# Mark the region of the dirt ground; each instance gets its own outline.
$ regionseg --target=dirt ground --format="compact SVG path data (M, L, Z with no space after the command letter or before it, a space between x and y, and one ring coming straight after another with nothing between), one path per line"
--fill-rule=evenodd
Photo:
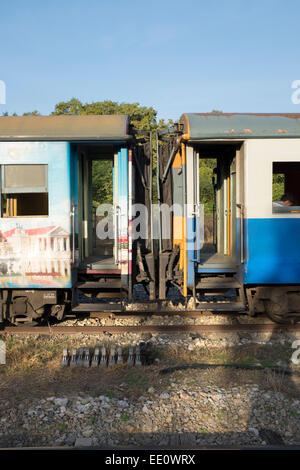
M259 384L265 389L283 393L291 397L300 397L300 367L292 365L290 345L284 344L269 345L253 344L209 349L202 347L190 351L170 342L163 345L147 344L145 359L148 364L141 366L133 367L126 364L105 368L101 367L93 368L77 367L73 368L61 366L63 348L84 347L92 347L103 344L103 338L78 336L69 338L58 336L41 336L33 337L5 336L7 363L0 366L0 399L8 399L18 402L28 398L43 398L54 395L83 394L87 393L91 396L106 395L110 397L128 396L129 399L136 399L154 384L158 393L168 391L172 385L181 383L182 387L195 385L225 387ZM199 366L201 364L212 365L204 369ZM252 367L259 367L263 370L248 370ZM125 356L129 345L122 350ZM213 365L224 365L217 368Z

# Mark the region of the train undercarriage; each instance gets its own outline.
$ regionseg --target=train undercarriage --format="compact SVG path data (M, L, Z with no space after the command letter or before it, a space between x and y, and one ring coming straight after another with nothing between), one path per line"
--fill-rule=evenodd
M84 281L78 282L78 287L71 289L40 289L36 290L6 289L1 289L0 296L0 323L7 323L15 325L36 325L44 323L52 318L61 321L66 315L94 311L110 311L116 314L124 311L126 295L120 298L120 279L102 280ZM300 286L246 286L241 288L234 284L234 279L210 278L203 279L197 284L195 310L216 312L215 313L234 311L254 316L265 313L273 322L281 324L293 324L300 321ZM79 298L83 295L90 298L89 304L80 303ZM213 301L207 302L207 297L214 297ZM219 294L222 301L217 301ZM105 299L103 304L100 299Z

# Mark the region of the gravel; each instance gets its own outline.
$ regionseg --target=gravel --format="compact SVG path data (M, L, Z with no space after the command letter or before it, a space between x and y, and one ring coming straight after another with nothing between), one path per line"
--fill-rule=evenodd
M153 385L135 401L128 399L125 395L122 399L105 396L72 395L60 397L53 396L42 399L26 399L14 407L10 401L0 400L0 447L11 446L97 446L136 446L155 445L160 446L235 445L257 445L274 444L274 438L285 444L294 444L300 441L299 399L287 397L281 393L264 390L257 386L244 386L228 388L203 386L183 389L173 382L170 393L158 393ZM269 435L270 442L265 441Z

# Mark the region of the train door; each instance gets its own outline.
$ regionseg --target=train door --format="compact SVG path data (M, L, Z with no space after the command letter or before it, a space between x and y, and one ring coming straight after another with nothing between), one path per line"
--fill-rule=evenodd
M197 176L195 192L197 209L195 213L197 232L197 237L196 258L199 268L208 268L227 269L234 268L236 264L236 162L235 149L213 147L213 149L199 147L195 153Z
M118 183L117 168L117 160L111 148L97 147L87 147L79 152L78 170L79 176L79 208L81 223L81 229L79 233L80 260L83 267L93 270L105 269L106 270L116 269L118 261L117 238L117 219L118 207L117 203L118 193L117 187ZM107 236L103 237L103 232L107 232Z

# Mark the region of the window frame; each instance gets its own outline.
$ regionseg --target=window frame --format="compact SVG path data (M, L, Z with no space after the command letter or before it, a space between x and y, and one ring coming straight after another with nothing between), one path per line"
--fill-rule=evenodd
M48 163L23 163L18 164L10 163L0 165L0 218L8 219L11 218L48 218L50 205L49 204L49 181L48 176L49 174ZM42 193L47 194L47 214L41 215L14 215L6 216L3 212L3 195L12 194L26 194L24 193L40 194ZM12 166L12 165L16 166L17 165L29 166L37 165L45 167L45 178L46 186L27 187L11 188L6 188L4 182L5 184L5 167L8 166Z
M48 164L27 164L22 163L18 164L2 164L1 167L1 194L27 193L48 193ZM45 171L45 175L46 186L30 186L13 188L9 188L5 186L5 167L10 166L43 166Z
M287 214L300 213L300 205L289 206L283 205L273 205L275 204L273 203L278 201L273 201L273 176L279 173L274 173L274 165L282 163L280 164L286 165L290 163L296 165L294 164L298 164L300 170L300 161L277 161L277 160L272 162L272 210L272 214Z

